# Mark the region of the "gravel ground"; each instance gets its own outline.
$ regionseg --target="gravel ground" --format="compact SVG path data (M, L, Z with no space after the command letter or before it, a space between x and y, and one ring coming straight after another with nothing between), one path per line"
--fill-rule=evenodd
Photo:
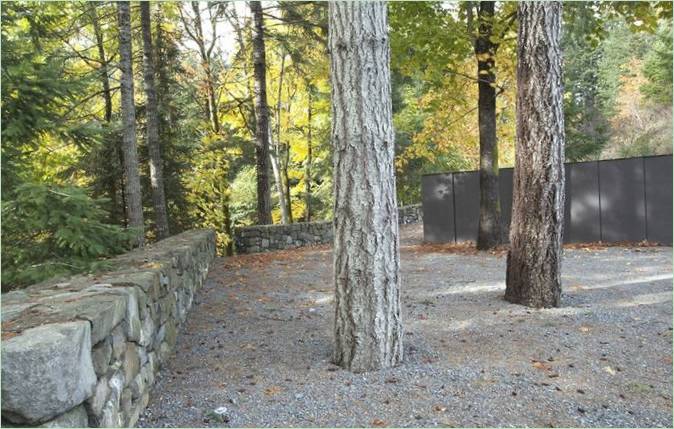
M452 252L418 244L419 226L404 228L401 255L405 333L405 362L397 368L362 374L350 373L330 364L333 310L331 278L331 250L326 247L217 259L180 335L174 358L161 372L139 426L154 427L245 426L262 427L370 426L419 427L431 426L640 427L672 427L672 248L565 249L563 307L536 311L503 301L505 258L502 253Z

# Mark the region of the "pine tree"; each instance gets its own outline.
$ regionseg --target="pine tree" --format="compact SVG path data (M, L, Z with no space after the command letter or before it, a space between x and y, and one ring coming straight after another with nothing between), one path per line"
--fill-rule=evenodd
M394 138L389 64L390 60L386 2L330 2L329 7L329 44L331 64L332 106L332 140L334 148L334 208L334 279L336 290L335 339L334 362L354 372L360 372L393 366L401 362L403 353L400 299L399 244L394 167Z
M144 244L144 223L136 135L136 122L134 98L134 90L132 60L132 50L130 12L130 5L128 1L118 1L117 5L119 32L120 68L123 73L120 80L121 90L121 102L123 131L122 147L124 166L126 205L127 215L129 222L129 226L135 230L135 237L132 244L141 248Z
M520 2L518 6L519 29L518 33L517 98L517 133L516 160L513 182L513 208L510 235L510 249L508 254L505 297L508 301L534 307L556 307L560 305L561 286L562 230L564 219L564 132L562 78L562 58L560 44L561 2Z

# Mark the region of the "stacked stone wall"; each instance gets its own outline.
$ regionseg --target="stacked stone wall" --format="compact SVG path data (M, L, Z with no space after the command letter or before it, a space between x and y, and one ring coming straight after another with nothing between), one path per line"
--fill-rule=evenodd
M149 400L150 389L161 366L169 357L175 345L179 327L185 321L196 291L203 283L215 254L215 235L213 231L200 230L185 232L142 249L111 259L112 270L98 275L77 276L61 281L46 282L2 295L2 426L87 427L111 427L134 426Z
M319 222L295 223L287 225L258 225L234 229L235 246L238 254L254 253L289 249L312 245L329 244L333 243L333 228L332 221L317 221ZM399 224L409 224L422 222L423 216L421 204L399 207Z
M399 215L399 224L408 224L423 223L423 212L421 204L414 204L416 205L411 205L399 207L398 211Z

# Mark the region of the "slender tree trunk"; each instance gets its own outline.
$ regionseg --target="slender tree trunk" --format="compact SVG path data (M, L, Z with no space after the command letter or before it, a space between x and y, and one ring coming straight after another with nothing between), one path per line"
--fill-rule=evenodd
M282 170L285 189L286 205L288 210L289 220L290 224L294 222L292 211L292 202L290 181L288 172L291 154L291 145L289 141L286 141L282 146L284 158L282 165ZM296 91L288 94L288 101L286 105L286 113L290 118L292 104Z
M227 237L227 241L225 247L225 256L232 256L234 252L233 251L233 235L231 229L231 216L229 204L230 204L230 200L228 186L226 183L226 179L223 178L223 183L220 189L221 203L223 215L223 231Z
M534 307L556 307L560 305L561 286L560 273L562 254L562 233L564 214L564 131L561 48L560 38L561 2L520 2L518 6L519 29L518 34L517 99L517 127L516 160L513 183L513 206L510 239L511 248L508 254L505 297L508 301Z
M100 25L96 9L96 3L90 2L88 5L97 44L97 48L100 62L101 62L100 72L103 89L103 93L105 109L104 118L107 123L112 122L112 96L110 87L108 67L108 62L106 56L102 31Z
M255 114L254 103L252 102L253 96L253 91L250 84L248 62L244 61L242 63L243 74L246 78L246 85L248 98L246 99L245 110L240 108L242 118L251 135L255 136ZM251 35L249 33L250 29L248 25L249 21L244 21L245 29L241 26L238 15L235 8L228 9L230 14L226 16L230 24L234 29L238 46L241 53L245 52L245 39Z
M120 67L122 74L120 81L121 89L121 104L123 129L122 136L122 144L125 179L125 191L127 206L127 215L130 227L136 229L137 233L132 241L133 246L143 247L144 243L144 227L142 199L138 163L135 122L134 88L133 84L132 53L130 14L130 5L128 1L117 1L119 32Z
M329 48L331 64L332 110L332 141L334 148L334 278L336 294L334 363L352 371L359 372L394 366L403 358L400 300L399 244L394 165L394 140L389 63L390 57L387 29L387 7L385 2L329 2Z
M165 196L161 150L159 138L159 122L157 98L155 83L155 77L153 47L151 31L150 2L140 2L144 57L144 81L146 96L146 125L147 143L149 155L150 178L157 235L160 240L170 236Z
M288 213L288 217L289 223L293 223L292 206L291 191L288 172L289 165L290 151L290 145L287 141L283 146L285 159L283 163L282 174L283 182L285 189L285 204L287 208Z
M202 63L202 67L206 76L207 103L206 104L209 120L213 129L216 134L220 132L220 125L218 108L215 90L215 82L211 65L209 51L206 47L206 40L203 33L203 27L201 17L199 2L193 0L191 4L195 17L195 40L199 48Z
M292 222L288 203L288 197L286 193L287 188L284 179L284 168L282 164L283 151L283 147L281 139L281 119L282 91L285 72L285 53L282 56L280 71L277 103L275 111L276 121L276 140L272 151L274 155L271 160L278 193L279 205L281 211L283 224L289 224Z
M266 69L264 27L262 9L260 1L251 1L250 6L253 17L253 39L254 91L254 100L256 124L255 134L256 140L256 162L257 184L257 212L259 224L272 224L271 213L271 205L269 187L269 116L266 91Z
M118 189L124 189L123 175L121 172L121 148L117 141L114 137L104 151L106 158L111 162L112 166L108 174L107 187L110 193L110 199L112 203L112 209L110 214L112 223L118 222L121 218L123 225L127 224L126 216L124 208L125 204L123 191L121 197L121 205L118 199ZM104 109L104 120L109 127L112 121L112 95L110 85L108 65L104 43L103 34L100 25L96 8L97 4L89 1L88 6L94 32L99 59L101 64L99 71L103 89Z
M475 41L475 51L478 67L477 73L479 97L478 103L480 159L480 211L477 244L477 248L483 250L492 248L501 243L501 219L499 195L499 178L498 149L496 131L496 91L494 86L496 78L494 69L497 44L492 42L493 32L494 8L495 1L480 1L478 17L479 25L479 34Z
M312 92L311 87L308 87L308 105L307 118L308 122L307 137L307 157L305 161L305 222L311 222L311 189L312 179L311 175L312 159Z
M270 151L270 162L276 188L279 200L279 206L281 210L281 224L289 224L289 217L286 204L285 203L286 199L284 193L285 189L282 178L280 162L279 157L278 148L276 145L275 150Z

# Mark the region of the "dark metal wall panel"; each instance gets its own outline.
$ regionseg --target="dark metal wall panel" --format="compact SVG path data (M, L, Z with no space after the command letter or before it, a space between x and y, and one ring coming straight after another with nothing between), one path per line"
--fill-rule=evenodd
M454 232L455 228L454 215L452 173L448 174L442 174L422 176L422 206L424 217L423 225L424 233L424 241L432 243L436 243L451 242L455 240Z
M513 168L505 168L499 170L499 193L501 213L502 233L503 241L506 242L509 240L509 233L512 210L513 171Z
M480 197L479 192L479 172L462 172L460 173L454 173L454 181L456 229L456 241L476 241L479 221L479 201Z
M672 244L672 212L673 208L672 201L672 185L673 181L672 168L672 156L660 156L656 157L644 157L646 203L647 237L648 240L670 245Z
M570 221L571 215L570 217L571 211L570 184L569 180L570 174L570 168L569 164L564 164L564 175L565 179L564 186L564 217L564 221L562 233L562 241L565 242L567 241L568 233L571 225Z
M566 187L566 197L569 208L568 212L565 216L565 223L564 242L572 243L577 242L592 242L601 240L601 234L598 173L598 162L582 162L584 163L567 164Z
M640 241L645 239L646 235L643 162L641 158L606 161L599 161L599 181L601 212L601 222L602 240L607 242L624 241Z
M672 245L672 155L593 162L571 163L565 165L566 187L564 242L619 241L638 241L646 239ZM424 215L429 214L430 218L424 221L424 236L426 241L437 242L476 240L479 217L479 172L455 173L452 188L452 174L424 176L422 180L422 192L424 204ZM501 169L499 187L504 238L507 242L512 206L512 169ZM449 194L438 195L444 189L449 189ZM435 198L430 196L430 192L436 192Z

